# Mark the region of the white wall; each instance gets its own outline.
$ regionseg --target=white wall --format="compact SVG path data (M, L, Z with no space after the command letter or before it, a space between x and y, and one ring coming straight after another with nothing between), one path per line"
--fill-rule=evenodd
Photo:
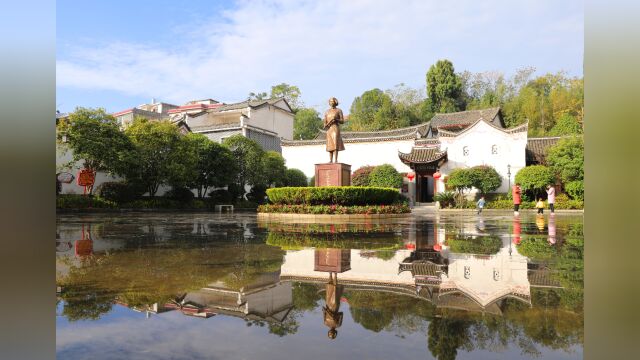
M294 115L290 113L277 109L276 106L264 106L257 109L251 109L249 112L249 119L245 119L245 123L249 125L271 131L277 133L278 136L289 140L293 139L293 121Z
M448 160L440 170L443 176L438 182L438 191L444 191L443 177L451 173L452 169L470 167L480 165L489 165L496 169L503 179L502 185L495 192L508 192L509 180L507 176L508 165L511 165L511 182L513 186L515 174L526 165L525 149L527 142L527 131L510 134L506 133L491 126L481 121L457 137L440 137L441 150L447 150L447 156ZM469 156L463 156L463 149L466 145L469 151ZM497 145L498 153L492 154L492 145Z
M77 185L77 180L78 172L84 167L82 162L73 163L69 168L65 166L73 159L72 150L64 150L63 146L58 145L56 149L56 173L63 172L68 172L74 175L74 180L68 184L63 183L62 185L61 194L83 194L85 187ZM116 181L122 181L122 178L103 172L97 172L93 189L95 194L95 189L101 184L105 182ZM169 186L160 186L155 196L161 196L171 189Z
M359 143L345 143L345 151L339 152L338 158L339 162L343 163L350 164L352 172L363 166L368 165L375 166L385 164L391 164L400 172L407 172L412 170L409 167L401 162L398 156L398 151L405 152L410 152L414 142L413 140L403 140L401 141L365 142ZM326 150L325 143L318 145L292 146L282 146L282 154L286 161L286 167L300 169L309 178L315 175L315 164L326 163L329 161L329 154Z
M410 272L403 272L398 275L398 264L410 255L411 251L402 249L397 251L392 259L386 260L373 257L364 257L360 255L361 250L352 249L350 255L350 263L351 269L338 275L338 280L371 281L410 285L414 285L414 280ZM315 249L304 249L295 251L287 250L283 264L281 267L281 276L287 276L308 277L322 279L328 279L328 272L314 271L315 259Z

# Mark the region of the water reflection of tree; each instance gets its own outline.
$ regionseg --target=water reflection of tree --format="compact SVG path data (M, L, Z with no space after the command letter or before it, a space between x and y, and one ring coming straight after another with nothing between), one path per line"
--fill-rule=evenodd
M463 349L467 351L473 350L473 346L470 339L469 328L472 325L470 321L458 319L436 317L429 323L428 332L428 347L432 355L439 360L452 360L456 358L458 349Z
M116 299L130 306L141 306L157 303L163 304L179 294L199 289L213 282L222 281L230 288L237 289L250 283L260 274L278 271L283 261L284 252L277 248L261 244L226 244L201 248L158 248L154 247L123 251L117 251L85 257L79 264L69 263L70 268L67 276L58 280L58 285L63 287L62 297L74 313L79 315L72 319L95 319L99 314L92 309L108 310L105 304Z

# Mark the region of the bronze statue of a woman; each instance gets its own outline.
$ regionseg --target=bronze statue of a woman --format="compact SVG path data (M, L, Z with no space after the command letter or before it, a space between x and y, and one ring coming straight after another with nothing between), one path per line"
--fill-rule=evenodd
M324 128L326 131L326 150L330 155L330 163L338 163L338 152L345 150L343 141L341 137L339 125L344 123L344 118L342 110L338 108L338 100L334 97L328 100L331 108L326 111L324 115Z

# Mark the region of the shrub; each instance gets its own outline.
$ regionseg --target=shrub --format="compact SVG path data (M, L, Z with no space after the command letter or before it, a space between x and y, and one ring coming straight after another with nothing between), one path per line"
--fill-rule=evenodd
M61 193L62 189L62 184L57 178L56 176L56 195L59 195Z
M403 181L402 176L392 165L388 164L384 164L374 168L371 172L369 176L369 185L377 187L386 187L398 189L402 187L402 183Z
M56 199L56 207L62 209L75 209L98 208L116 208L116 203L96 196L90 197L90 196L74 194L60 194Z
M285 186L290 187L307 187L307 177L302 171L298 169L293 168L285 170L284 181Z
M473 178L472 173L467 169L459 168L453 170L447 178L447 186L460 192L464 191L465 189L469 189L473 187Z
M175 187L165 193L164 196L169 199L174 200L185 203L192 201L194 198L194 194L190 189L183 187Z
M351 177L351 182L352 186L370 186L370 173L374 170L375 166L364 166L354 171Z
M315 187L315 176L316 175L312 176L309 180L308 186L311 187Z
M485 255L489 255L496 254L500 249L502 245L502 240L497 236L480 236L476 237L460 237L446 240L450 247L450 251L454 253L480 254Z
M364 187L347 186L343 187L289 187L268 189L267 194L271 203L276 204L294 204L317 205L388 205L402 201L400 193L396 189L373 187Z
M100 197L106 200L113 201L117 203L122 203L133 200L140 196L140 195L135 187L129 183L123 182L104 182L97 187L95 193Z
M500 187L502 183L502 178L498 173L493 167L484 165L480 165L467 169L470 173L472 182L472 186L478 189L481 193L485 194L489 192L493 191Z
M555 177L551 169L542 165L536 165L523 168L515 175L515 182L520 184L523 191L527 191L535 198L539 197L539 195L545 193L545 189L547 185L555 183Z
M565 186L565 190L572 199L584 201L584 182L581 180L576 180L578 181L573 181L566 184Z
M562 139L557 143L548 149L547 162L554 172L559 175L562 181L566 183L577 180L582 180L584 177L584 143L582 137L578 136Z
M252 202L259 204L262 204L266 202L266 190L267 190L266 186L260 185L254 185L251 189L249 193L247 195L247 199Z
M436 194L434 197L434 201L436 201L440 203L440 207L443 208L449 208L454 206L455 204L455 193L450 191L444 191L446 192L441 192Z
M342 233L338 232L330 234L307 234L283 232L269 232L266 242L266 245L277 246L285 250L297 250L311 247L320 249L325 248L348 249L356 248L365 250L372 249L396 250L402 248L403 244L402 238L392 233L381 236L367 236L367 233ZM396 254L392 251L392 256Z
M214 203L215 204L232 204L234 200L234 196L233 195L230 191L224 189L220 189L218 190L214 190L210 192L209 193L210 201Z

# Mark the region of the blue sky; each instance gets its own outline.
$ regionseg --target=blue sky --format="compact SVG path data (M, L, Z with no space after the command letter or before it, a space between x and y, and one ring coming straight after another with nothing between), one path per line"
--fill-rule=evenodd
M573 76L582 76L584 47L584 6L582 1L457 1L344 1L334 0L312 1L120 1L98 2L59 0L57 4L57 108L63 112L72 111L76 106L103 107L110 111L124 110L155 99L178 104L194 99L211 98L228 103L244 100L249 92L269 91L271 86L283 82L300 87L304 105L323 110L329 97L337 97L346 113L355 97L372 88L389 89L400 83L416 88L424 88L426 70L439 59L450 59L458 71L499 71L508 75L525 66L534 66L538 73L564 71Z

